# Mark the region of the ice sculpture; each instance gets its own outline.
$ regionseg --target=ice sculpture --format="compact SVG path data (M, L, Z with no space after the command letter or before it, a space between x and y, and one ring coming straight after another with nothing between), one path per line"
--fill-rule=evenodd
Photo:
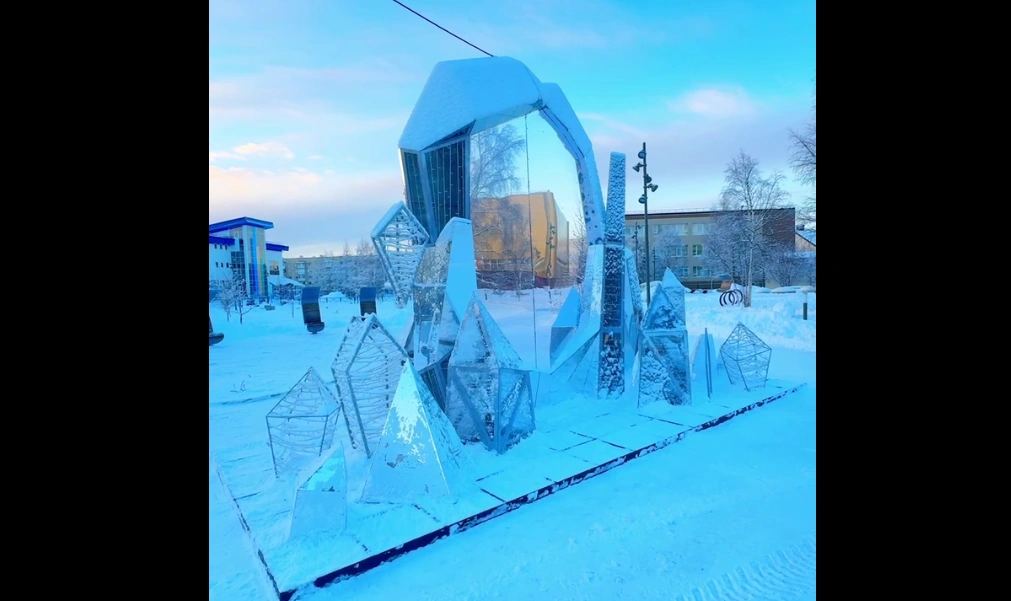
M764 342L752 331L742 323L738 323L734 330L720 348L719 353L731 384L736 384L738 380L743 383L746 390L764 387L766 383L771 356L771 347Z
M533 397L529 372L523 368L523 363L479 298L474 295L461 325L459 336L448 366L449 383L446 409L454 428L464 442L481 442L490 450L500 453L535 429Z
M412 503L434 498L452 497L460 479L460 458L462 446L447 417L439 407L412 364L408 361L404 366L376 451L370 462L361 500L367 503Z
M302 378L273 408L266 417L275 475L280 477L296 466L320 456L332 446L340 411L338 400L311 366Z
M375 314L369 314L364 317L352 317L331 367L339 401L353 448L363 448L368 456L372 456L382 430L404 363L409 360L406 351L383 326Z
M620 395L625 391L624 320L624 302L626 279L624 272L625 260L624 230L625 218L624 212L625 200L625 154L612 152L610 156L610 167L605 222L604 275L602 304L598 388L602 395Z
M447 224L434 245L426 248L417 272L414 284L414 328L412 338L414 364L421 376L441 407L445 407L445 391L448 360L460 326L459 316L465 311L470 297L477 288L471 221L454 217Z
M674 313L676 317L677 322L686 327L685 296L685 288L671 270L667 267L662 279L661 285L672 304Z
M676 308L662 286L657 289L644 318L639 365L638 383L639 387L638 401L639 407L661 399L673 405L690 405L692 401L687 328L679 322Z
M308 535L333 535L342 533L347 528L347 475L343 445L338 442L331 449L302 472L296 494L289 532L289 540Z
M577 288L571 288L552 326L550 342L550 354L551 364L555 365L559 353L565 343L576 330L579 324L581 299Z
M408 209L404 203L398 202L392 206L371 232L371 238L393 289L398 307L405 307L410 298L416 271L429 236L418 220Z

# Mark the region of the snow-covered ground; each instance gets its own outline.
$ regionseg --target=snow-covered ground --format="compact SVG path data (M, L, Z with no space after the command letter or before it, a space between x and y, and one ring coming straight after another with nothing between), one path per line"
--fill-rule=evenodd
M740 320L774 348L770 377L810 383L808 388L775 403L546 500L416 552L355 579L310 594L313 600L399 597L408 588L419 598L487 599L507 598L612 599L673 599L728 573L723 598L786 599L782 591L813 592L815 365L815 294L808 295L808 322L800 320L802 294L755 294L753 309L719 307L719 294L686 294L688 328L693 336L708 328L718 346ZM216 331L226 333L223 343L209 349L212 451L224 438L236 449L244 436L262 436L237 422L238 411L265 411L312 366L326 377L348 318L359 313L357 304L331 301L320 306L327 329L314 337L305 331L298 306L251 310L240 325L235 314L229 322L214 303L209 307ZM270 598L272 590L252 544L211 466L210 598L214 600ZM396 335L408 321L409 313L383 302L377 310L384 325ZM798 563L780 578L784 561Z

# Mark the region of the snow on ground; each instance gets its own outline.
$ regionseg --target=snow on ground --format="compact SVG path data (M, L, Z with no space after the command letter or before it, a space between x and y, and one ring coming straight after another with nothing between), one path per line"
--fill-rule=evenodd
M813 542L816 532L816 409L814 388L806 388L790 396L544 500L403 557L356 578L296 597L299 601L395 600L409 590L415 601L514 599L673 601L716 583L726 594L703 598L776 600L814 598ZM792 352L793 365L813 370L813 354ZM792 570L776 569L777 552L784 552ZM735 588L753 596L733 595Z
M423 598L485 599L543 597L546 590L556 599L669 599L737 567L745 567L737 587L783 586L762 581L762 558L778 549L802 562L814 559L807 536L814 534L814 406L816 327L815 294L808 294L809 322L800 319L803 294L755 294L753 308L719 307L719 294L686 294L688 328L693 337L708 328L719 346L740 320L774 348L769 377L809 382L809 389L785 399L546 500L408 556L354 580L314 593L314 601L363 598L391 599L408 586ZM319 305L327 329L311 336L302 323L300 306L278 306L274 312L256 308L244 316L242 325L234 313L229 321L217 303L209 305L215 331L226 333L224 341L209 349L209 402L219 408L211 428L211 446L252 447L262 436L220 410L267 410L312 366L329 381L330 367L348 320L359 313L358 304L330 298ZM211 599L266 599L265 577L240 527L238 515L223 502L220 483L211 478ZM390 301L378 303L380 321L396 336L410 320L410 309L400 310ZM539 326L549 325L557 303L542 303L537 312ZM622 591L605 589L619 580ZM223 430L221 418L236 426ZM561 596L556 585L560 580L566 587ZM808 584L793 582L794 590ZM780 599L758 593L757 598Z

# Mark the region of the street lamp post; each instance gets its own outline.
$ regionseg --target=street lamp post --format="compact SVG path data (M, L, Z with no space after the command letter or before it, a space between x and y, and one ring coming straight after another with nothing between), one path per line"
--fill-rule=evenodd
M649 306L651 302L651 272L649 263L650 257L649 232L648 211L648 192L655 192L659 186L652 184L652 178L647 174L646 151L646 145L644 141L641 151L636 155L642 161L632 168L637 172L641 171L643 178L643 194L639 199L639 203L643 205L644 209L645 236L646 272L647 277L646 298L646 305Z

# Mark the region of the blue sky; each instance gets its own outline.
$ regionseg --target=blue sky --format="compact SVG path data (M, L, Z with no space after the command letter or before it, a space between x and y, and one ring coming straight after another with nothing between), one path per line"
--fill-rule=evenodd
M495 55L522 60L542 81L559 84L591 137L605 193L609 152L627 152L630 168L643 141L648 144L650 172L660 189L650 196L650 210L709 207L719 196L725 163L741 148L755 156L764 170L782 169L797 203L807 194L789 173L787 128L799 127L809 118L815 74L815 0L769 0L747 2L655 0L404 0L405 4ZM209 210L211 222L245 215L275 222L269 240L290 245L289 257L341 251L345 239L354 246L403 192L396 144L431 69L438 61L482 57L480 53L388 0L210 0L209 12ZM635 173L629 170L628 209L638 210Z

